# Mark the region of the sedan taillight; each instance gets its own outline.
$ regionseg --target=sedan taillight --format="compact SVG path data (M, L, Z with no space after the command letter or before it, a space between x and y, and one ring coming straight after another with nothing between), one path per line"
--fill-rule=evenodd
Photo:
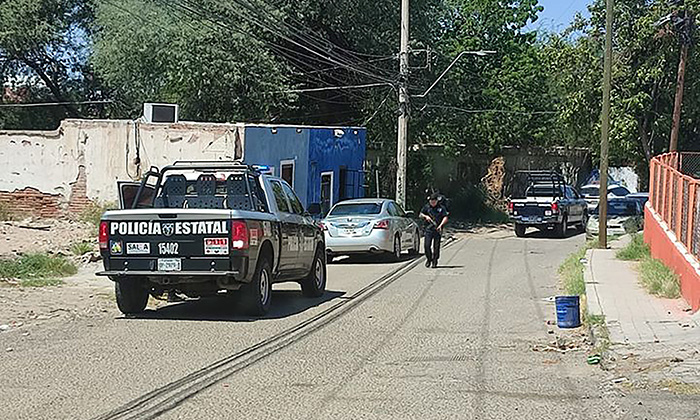
M375 223L373 227L375 229L382 229L384 230L389 229L389 221L387 220L382 220L375 222Z

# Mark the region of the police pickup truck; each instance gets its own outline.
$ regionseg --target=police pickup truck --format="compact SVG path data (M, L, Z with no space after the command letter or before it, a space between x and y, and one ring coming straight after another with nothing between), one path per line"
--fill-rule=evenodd
M574 224L581 232L585 231L588 219L587 203L574 188L566 184L562 175L554 171L518 171L515 176L514 195L508 204L508 208L511 220L515 223L515 234L519 237L524 236L528 227L534 227L541 230L553 230L556 237L564 237L569 226ZM518 191L519 183L521 187Z
M105 269L97 275L107 276L115 282L116 298L120 312L134 314L144 311L149 295L159 298L182 295L192 298L231 294L238 297L246 312L260 316L270 310L272 283L291 281L300 283L303 294L309 297L322 296L326 285L326 265L324 236L321 228L304 208L292 188L283 180L270 176L258 167L235 162L205 162L192 161L176 163L160 169L153 167L145 174L141 182L118 182L120 209L104 212L99 227L99 243Z

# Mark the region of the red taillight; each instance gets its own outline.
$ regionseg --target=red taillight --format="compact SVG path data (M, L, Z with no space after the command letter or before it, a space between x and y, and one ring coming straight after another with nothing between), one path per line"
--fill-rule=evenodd
M511 213L513 213L514 209L514 203L512 202L508 202L508 211Z
M107 249L108 247L108 223L105 221L101 221L99 227L99 245L100 249Z
M389 229L389 221L387 220L382 220L375 222L373 229Z
M249 248L249 233L247 225L245 221L235 220L232 222L231 237L231 245L232 249L239 250L244 250Z
M559 211L559 207L557 202L553 202L551 205L552 214L553 213L558 213Z
M321 222L320 221L319 225L323 231L327 231L328 229L328 228L326 224L327 223Z

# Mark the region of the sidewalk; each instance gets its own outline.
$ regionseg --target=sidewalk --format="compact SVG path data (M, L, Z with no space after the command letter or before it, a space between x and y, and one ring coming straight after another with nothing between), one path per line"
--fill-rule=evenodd
M615 255L618 250L626 245L630 238L625 237L611 244L611 249L591 249L587 253L584 276L586 288L588 311L591 315L604 315L612 345L630 345L648 343L663 343L668 345L700 342L700 312L694 316L688 311L688 305L681 299L663 299L648 294L639 283L637 278L636 263L618 260Z

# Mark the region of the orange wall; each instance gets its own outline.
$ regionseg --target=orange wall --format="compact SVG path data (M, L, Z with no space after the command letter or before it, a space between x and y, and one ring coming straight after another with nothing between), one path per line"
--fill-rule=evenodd
M681 291L684 298L691 306L694 312L700 309L700 275L677 247L676 244L667 233L665 229L654 216L648 207L645 210L644 240L651 248L651 256L662 261L670 268L679 275L681 283Z

